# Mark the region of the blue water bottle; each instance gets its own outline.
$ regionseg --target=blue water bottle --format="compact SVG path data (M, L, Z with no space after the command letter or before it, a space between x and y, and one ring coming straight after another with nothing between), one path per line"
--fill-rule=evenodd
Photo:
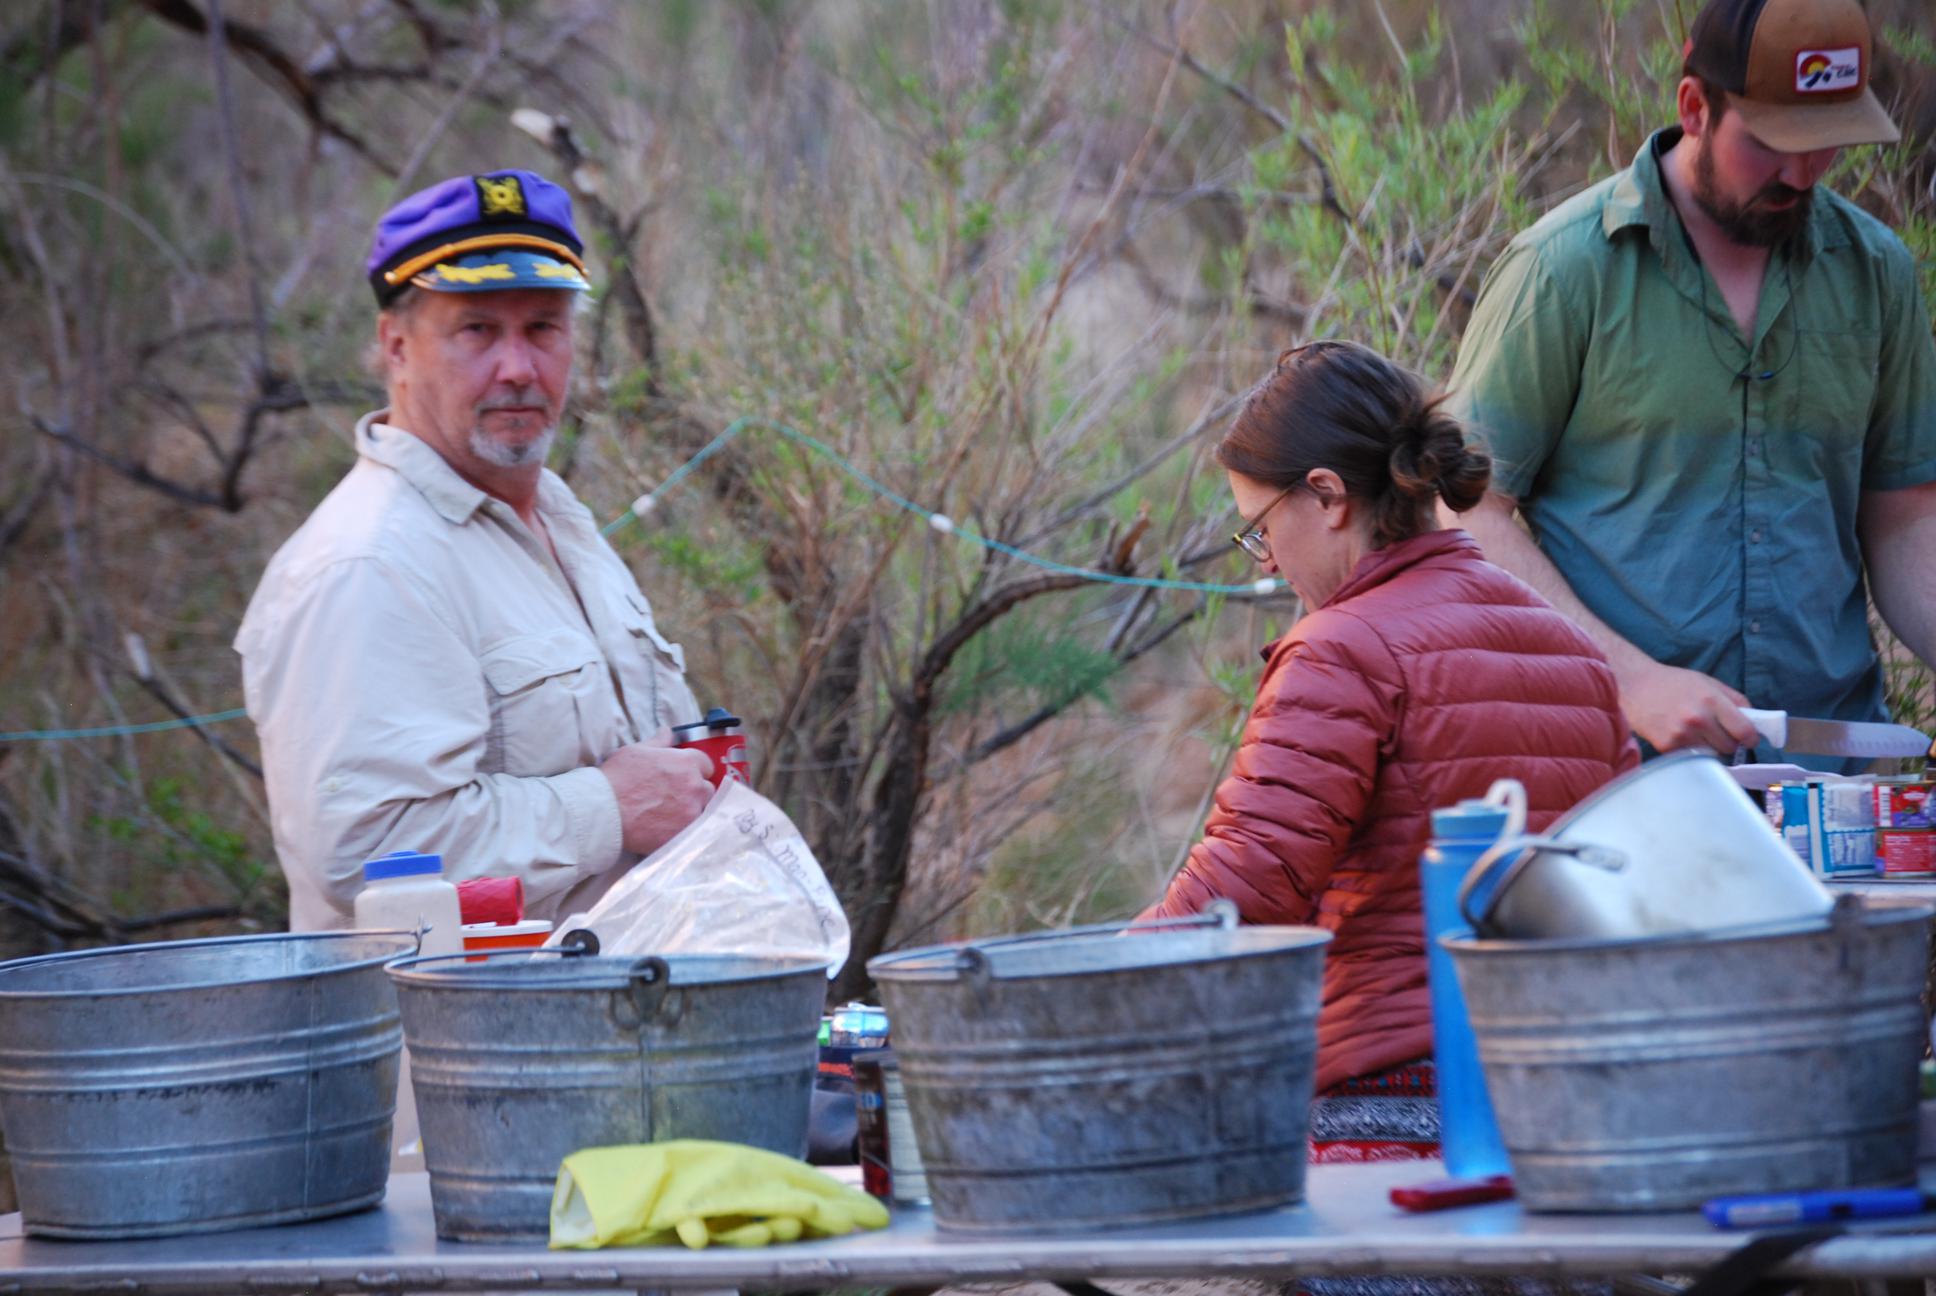
M1439 945L1441 935L1470 936L1473 931L1459 911L1456 895L1469 868L1509 828L1509 816L1521 820L1510 827L1516 832L1523 828L1523 789L1502 780L1519 799L1516 816L1494 798L1502 789L1498 783L1485 800L1472 799L1432 812L1433 839L1420 860L1434 1040L1434 1055L1441 1122L1442 1158L1451 1177L1470 1178L1511 1173L1481 1069L1477 1048L1450 954Z

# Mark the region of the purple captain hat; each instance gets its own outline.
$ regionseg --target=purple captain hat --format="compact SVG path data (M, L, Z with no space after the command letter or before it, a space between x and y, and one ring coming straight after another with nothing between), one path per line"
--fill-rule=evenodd
M582 256L583 246L573 223L569 194L530 170L508 170L446 179L403 199L378 221L366 270L380 306L387 306L409 286L443 292L476 292L529 287L589 292Z

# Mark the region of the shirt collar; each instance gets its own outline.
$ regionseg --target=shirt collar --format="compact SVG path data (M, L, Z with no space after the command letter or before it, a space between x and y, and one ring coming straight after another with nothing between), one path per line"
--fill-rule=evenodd
M1473 560L1484 559L1478 544L1463 528L1447 528L1424 533L1370 552L1361 557L1345 580L1317 609L1306 609L1307 612L1331 608L1387 582L1406 570L1441 555L1452 555ZM1261 647L1259 655L1268 660L1287 639L1281 638Z
M365 414L356 424L355 439L358 454L398 472L452 525L464 525L496 499L460 476L435 449L409 431L383 421L390 412L386 409ZM596 522L561 477L546 467L541 473L536 500L537 510L549 526L576 529L576 543L586 543L597 534Z
M1685 235L1679 218L1667 194L1661 172L1661 157L1683 139L1683 129L1678 125L1657 130L1641 145L1629 169L1617 177L1603 209L1603 232L1610 240L1622 229L1640 225L1648 229L1652 244L1663 257L1675 257L1685 252ZM1825 248L1840 246L1849 241L1841 222L1828 219L1824 192L1818 184L1804 229L1801 247L1803 259L1811 258Z
M365 414L356 424L355 441L359 455L394 470L419 491L439 514L454 525L464 525L491 497L458 474L437 451L409 431L384 422L390 412L386 409Z
M1384 583L1406 570L1436 556L1469 551L1472 557L1480 557L1478 544L1461 528L1447 528L1423 533L1364 554L1347 578L1321 606L1331 607Z

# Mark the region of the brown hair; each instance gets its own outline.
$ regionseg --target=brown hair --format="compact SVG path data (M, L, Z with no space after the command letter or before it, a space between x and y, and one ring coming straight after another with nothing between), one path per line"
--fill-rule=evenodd
M1694 79L1700 88L1708 108L1707 128L1710 132L1717 126L1729 110L1730 92L1718 83L1684 65L1681 75Z
M1249 395L1213 456L1222 467L1279 490L1302 483L1312 470L1326 467L1340 476L1348 496L1369 503L1372 546L1381 548L1430 530L1434 498L1458 513L1478 505L1491 479L1491 460L1482 449L1467 444L1460 424L1441 409L1444 393L1430 393L1421 378L1365 346L1343 341L1319 341L1283 352L1272 371Z

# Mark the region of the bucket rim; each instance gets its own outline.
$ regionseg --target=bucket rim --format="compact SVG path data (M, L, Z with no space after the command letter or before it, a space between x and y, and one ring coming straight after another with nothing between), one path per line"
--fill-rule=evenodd
M417 931L397 929L346 929L329 931L264 933L199 938L177 941L147 942L33 956L0 962L0 1001L51 999L105 999L165 993L191 992L246 985L267 985L288 981L345 974L385 966L399 957L396 952L385 952L327 967L281 972L270 975L226 978L165 984L140 984L67 989L8 989L5 983L11 976L48 967L159 950L183 950L272 943L326 943L385 936L417 943Z
M1015 938L992 937L935 944L881 954L867 960L866 971L876 982L954 981L974 974L970 969L985 948L1001 945ZM1309 924L1247 924L1237 927L1206 929L1211 930L1290 934L1297 938L1276 947L1234 951L1175 959L1146 967L1175 967L1267 957L1327 945L1334 939L1334 932ZM1155 939L1182 933L1169 931L1133 930L1133 924L1109 924L1096 927L1030 933L1037 944L1112 939L1131 933L1138 939ZM990 971L989 975L1002 980L1025 980L1033 977L1080 978L1143 970L1135 967L1100 967L1004 976Z
M1840 925L1835 911L1817 916L1743 924L1697 931L1652 933L1629 937L1495 938L1447 934L1434 938L1447 952L1505 956L1574 952L1592 949L1620 950L1670 945L1695 946L1770 940L1790 936L1828 933ZM1936 902L1883 898L1882 904L1860 903L1858 921L1862 927L1900 923L1928 923L1936 919Z
M697 982L668 981L673 988L728 984L739 985L797 977L810 973L825 979L831 961L800 957L692 953L657 956L589 955L555 947L405 956L388 960L383 966L393 982L419 988L458 991L509 990L531 992L628 989L649 968L648 981L677 972L681 963L732 962L754 965L745 974L716 977ZM541 959L549 966L575 968L581 975L564 974L538 981L512 970L537 964ZM422 966L439 963L451 965L441 968Z

